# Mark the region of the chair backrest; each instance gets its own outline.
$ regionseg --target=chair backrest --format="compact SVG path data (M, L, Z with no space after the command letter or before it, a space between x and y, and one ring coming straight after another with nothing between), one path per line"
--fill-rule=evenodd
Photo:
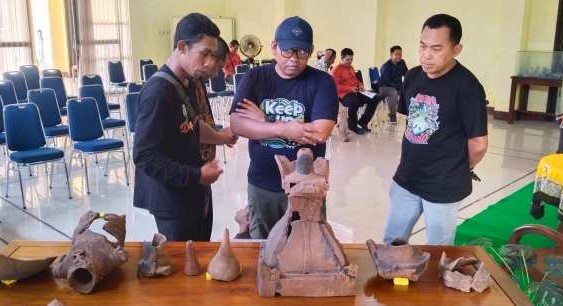
M3 113L4 104L1 95L0 97L0 133L3 132L4 132L4 128Z
M96 101L92 98L82 98L80 99L69 99L67 103L67 112L69 128L69 133L72 141L85 141L98 139L103 136L103 129Z
M126 95L126 105L127 117L128 127L130 132L133 133L135 132L135 122L137 114L137 102L139 97L139 93L130 93Z
M99 85L103 87L103 82L101 76L96 74L86 74L81 77L81 84L82 86L93 85Z
M234 76L233 81L234 79L234 90L236 93L238 85L242 80L245 74L243 73L236 73Z
M368 70L370 81L371 86L372 90L376 92L379 91L379 84L374 82L380 79L380 75L379 71L377 67L372 67L368 69Z
M224 76L222 69L219 69L218 73L214 76L211 78L210 82L211 90L214 92L218 92L225 91L226 89L226 84Z
M11 72L6 72L2 75L5 80L9 80L12 81L16 94L17 100L19 101L23 101L27 100L27 90L28 90L26 82L24 75L21 71L9 71Z
M144 81L148 81L152 75L158 71L158 66L154 64L147 64L143 66L143 79Z
M12 82L8 80L0 80L0 97L1 97L3 101L3 105L17 104L18 102L16 95L16 93Z
M39 111L43 125L43 127L50 127L59 125L62 122L57 100L56 95L54 90L49 88L44 88L42 89L30 90L28 93L28 101L36 105Z
M363 79L362 72L361 70L357 70L356 73L356 78L361 82L359 83L363 83Z
M143 66L149 64L154 64L153 60L151 59L140 59L139 62L139 70L142 82L146 80L144 76Z
M125 77L123 69L123 66L121 61L108 61L108 69L109 79L110 83L121 83L125 82Z
M86 86L81 86L79 89L79 95L81 99L88 98L93 98L97 105L99 114L102 120L110 117L109 110L106 97L102 86L98 85L88 85Z
M23 103L19 104L14 104L5 106L3 111L6 136L6 140L7 146L10 151L24 151L43 147L46 143L40 116L36 105L31 103Z
M127 86L128 92L129 93L139 93L143 85L142 83L129 82Z
M21 65L19 69L24 75L27 84L28 90L39 89L40 87L40 76L38 68L36 65Z
M235 73L246 73L249 69L249 65L247 64L240 64L235 67Z
M64 108L66 104L67 96L65 87L62 78L58 77L45 77L40 80L41 88L49 88L54 90L59 108L60 109Z
M51 69L44 69L42 72L42 76L43 78L52 77L57 77L62 78L62 74L60 70L58 69L53 68Z

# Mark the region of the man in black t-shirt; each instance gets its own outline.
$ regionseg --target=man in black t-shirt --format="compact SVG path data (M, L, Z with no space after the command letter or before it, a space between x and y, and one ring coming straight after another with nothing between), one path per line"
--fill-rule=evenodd
M276 30L275 39L270 45L277 63L256 67L247 72L238 86L231 112L231 130L236 134L249 139L248 202L251 216L250 234L253 239L265 239L274 225L283 215L287 207L287 197L281 188L281 177L273 155L283 155L292 160L296 159L297 150L303 146L310 146L315 157L324 156L326 147L325 142L330 135L336 121L338 106L335 84L327 73L308 66L307 62L313 49L313 32L308 22L299 17L290 17L283 21Z
M398 112L408 115L406 130L403 137L401 159L390 189L391 209L385 232L384 242L388 243L397 238L408 240L412 232L413 227L423 212L425 217L427 244L451 245L455 237L457 213L461 201L472 192L471 171L483 157L488 146L486 105L484 89L474 75L455 59L462 49L460 42L462 32L460 22L454 17L443 14L431 16L424 24L420 38L419 55L421 66L415 67L406 74Z

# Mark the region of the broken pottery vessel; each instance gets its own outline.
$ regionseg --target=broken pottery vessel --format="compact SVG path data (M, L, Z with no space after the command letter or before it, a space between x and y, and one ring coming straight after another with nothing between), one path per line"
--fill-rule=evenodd
M34 260L17 259L1 255L0 254L0 280L17 280L29 277L34 275L48 268L50 264L54 261L56 257L50 257L42 259Z
M473 289L480 293L482 292L490 286L490 274L484 267L484 263L477 259L472 257L470 258L461 257L454 260L453 261L447 257L444 251L439 262L439 274L445 286L457 289L464 292L469 292Z
M171 274L172 270L166 251L166 244L167 240L165 236L159 233L155 233L152 242L147 241L143 242L142 257L138 265L138 277L150 277L167 276Z
M355 294L355 285L358 266L348 262L343 250L321 210L322 203L327 194L329 169L327 160L323 158L318 158L313 162L313 152L309 149L300 149L297 154L297 161L290 161L284 156L275 155L275 159L281 174L282 186L288 196L288 207L284 215L273 227L266 242L262 243L258 263L258 272L257 283L260 296L270 297L278 294L284 296L349 296Z
M393 240L391 243L384 245L377 245L373 240L369 239L366 243L371 256L376 268L376 272L384 279L392 279L396 277L403 277L407 278L411 281L417 281L427 268L430 254L426 252L422 252L417 248L400 239Z
M221 244L219 249L216 254L211 260L208 266L208 272L212 279L223 281L231 281L236 279L242 272L242 267L235 256L230 246L230 242L229 233L228 229L225 229L224 234L223 240Z
M185 261L184 274L188 276L196 276L200 274L201 272L201 267L199 263L195 254L195 251L193 247L193 242L190 240L186 242Z
M57 258L51 265L51 270L55 278L63 278L68 280L70 286L78 292L85 294L91 293L96 285L103 279L106 274L128 260L128 255L124 248L124 243L126 231L125 224L125 216L113 214L101 214L91 211L89 211L82 216L73 234L71 247L68 253ZM100 217L107 222L102 226L104 230L116 238L117 242L111 242L103 235L92 231L88 229L93 222Z

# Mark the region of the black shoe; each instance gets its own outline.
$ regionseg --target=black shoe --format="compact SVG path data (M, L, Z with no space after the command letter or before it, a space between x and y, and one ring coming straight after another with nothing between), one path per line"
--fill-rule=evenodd
M366 124L359 124L359 126L363 129L368 132L369 132L373 131L367 127L369 126Z
M389 119L391 124L397 124L397 119L395 114L389 114Z
M366 130L360 127L361 128L351 129L350 130L359 135L362 135L366 133Z

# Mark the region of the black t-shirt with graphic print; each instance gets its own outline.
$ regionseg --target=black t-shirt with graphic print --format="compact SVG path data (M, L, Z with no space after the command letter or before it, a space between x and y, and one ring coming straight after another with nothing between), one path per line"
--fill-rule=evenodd
M310 122L320 119L336 120L338 112L338 104L336 88L333 80L329 74L308 66L303 72L293 79L283 79L276 72L273 64L266 64L252 69L246 73L242 80L238 85L231 111L232 113L236 108L238 103L245 98L255 102L264 112L268 116L274 118L278 121L286 121L297 120L301 122ZM248 173L248 182L253 185L274 192L282 192L281 179L277 165L274 159L274 155L283 155L292 160L296 159L299 145L285 139L278 138L263 140L249 140L249 147L250 163ZM306 146L312 149L315 158L324 156L326 148L325 143L314 146Z
M487 135L487 119L485 95L484 89L475 76L466 68L458 62L448 73L436 79L429 79L420 66L414 68L406 74L398 112L408 115L406 131L403 138L401 160L394 177L395 182L404 188L428 201L438 203L448 203L460 201L471 193L472 187L468 156L468 139Z

